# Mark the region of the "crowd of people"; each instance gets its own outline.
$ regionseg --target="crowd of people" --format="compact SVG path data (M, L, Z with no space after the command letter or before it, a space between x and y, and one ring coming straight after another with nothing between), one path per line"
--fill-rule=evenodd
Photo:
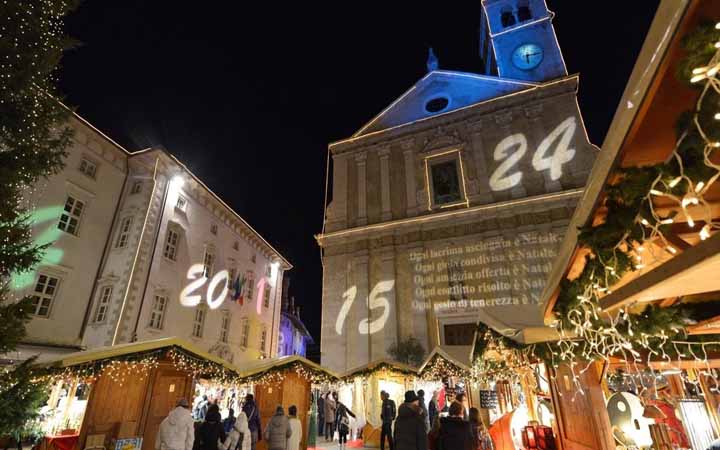
M258 409L252 394L247 394L236 417L233 407L229 409L227 418L222 419L218 402L210 402L205 395L192 409L187 399L179 399L176 406L161 423L155 443L155 450L255 450L258 441L264 439L267 443L268 450L299 450L302 437L302 425L297 416L297 407L293 405L288 408L288 415L286 416L283 407L279 405L263 431Z
M380 446L381 450L385 450L386 440L390 450L495 450L492 441L481 419L478 408L467 408L467 399L463 393L457 395L447 408L447 416L440 410L436 392L427 406L422 389L417 392L411 390L405 393L404 403L398 408L386 392L382 391L381 420L382 424Z

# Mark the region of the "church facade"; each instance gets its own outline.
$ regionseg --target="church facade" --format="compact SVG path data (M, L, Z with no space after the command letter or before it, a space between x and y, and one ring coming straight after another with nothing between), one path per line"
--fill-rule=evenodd
M578 76L568 75L552 25L552 15L543 0L482 0L480 52L487 70L482 74L442 70L429 63L429 73L354 135L329 145L332 161L332 200L327 207L323 233L317 239L323 251L322 365L341 372L387 357L390 346L413 337L429 352L436 346L470 346L477 320L520 340L530 330L543 327L539 296L597 152L587 137L577 102Z

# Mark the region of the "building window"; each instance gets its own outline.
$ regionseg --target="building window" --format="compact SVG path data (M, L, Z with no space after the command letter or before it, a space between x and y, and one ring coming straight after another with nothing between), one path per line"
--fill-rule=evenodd
M185 213L187 205L187 201L183 196L179 195L178 196L175 207L179 210Z
M37 316L44 317L49 317L50 310L56 294L59 284L59 279L45 274L40 274L31 297L32 305L33 309L31 313Z
M250 330L250 323L248 319L249 318L243 318L241 324L241 335L240 344L242 348L247 348L248 346Z
M97 171L97 164L85 158L83 158L80 164L79 171L89 177L95 179Z
M509 27L515 25L516 21L515 17L511 8L506 6L501 11L501 23L503 27Z
M237 270L235 267L231 267L228 271L229 276L228 277L228 287L232 289L232 286L235 280L237 274Z
M218 231L218 227L217 224L213 223L210 227L210 231L213 235L217 235Z
M266 309L270 306L270 299L271 287L268 282L263 287L263 304Z
M256 255L257 254L253 253L250 258L252 263L256 263Z
M527 1L520 1L518 5L517 13L518 21L521 22L527 21L532 19L532 14L531 10Z
M269 263L266 267L266 277L270 278L272 275L272 267Z
M115 245L115 248L122 248L126 247L129 239L131 227L133 220L133 216L129 216L122 219L118 232L118 234Z
M176 230L168 229L164 251L164 257L173 261L176 261L177 256L177 252L179 240L179 234Z
M260 338L260 344L259 348L262 354L265 355L266 351L267 337L267 326L263 325Z
M228 343L228 338L230 326L230 316L229 311L223 311L221 318L220 337L220 341L224 343Z
M462 324L448 324L444 325L444 329L445 345L472 345L476 329L475 323L466 323Z
M152 309L149 323L149 327L154 329L161 330L163 327L164 321L164 317L168 303L168 299L167 296L161 295L155 295L153 301L153 305Z
M77 235L80 221L84 210L85 204L81 201L76 199L71 196L68 196L58 224L59 229L73 235Z
M246 298L250 301L251 301L253 296L254 290L255 285L254 287L255 276L254 272L250 271L248 271L247 275L247 279Z
M99 299L94 320L95 323L104 322L106 318L111 298L113 287L111 286L106 286L102 288Z
M142 189L142 184L143 184L141 180L135 180L132 185L130 193L132 195L140 193Z
M192 336L197 338L201 338L203 336L204 324L206 314L206 310L201 307L195 308L195 310L192 328Z
M455 152L454 156L438 158L433 163L432 158L426 160L432 206L440 206L459 202L464 199L464 190L462 185L461 172L459 157L459 153Z
M232 245L233 250L238 251L239 249L239 243L238 241L234 241L233 246Z
M209 278L213 275L214 264L215 260L215 256L210 248L206 248L205 253L203 258L204 272L204 277Z

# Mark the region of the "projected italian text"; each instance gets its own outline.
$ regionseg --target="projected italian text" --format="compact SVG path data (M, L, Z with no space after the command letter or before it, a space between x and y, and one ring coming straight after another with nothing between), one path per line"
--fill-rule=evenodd
M409 258L413 273L413 307L417 310L433 309L437 313L446 312L459 312L483 308L537 304L547 275L551 269L561 237L555 232L532 231L518 234L514 239L497 237L476 241L468 241L442 245L411 253Z

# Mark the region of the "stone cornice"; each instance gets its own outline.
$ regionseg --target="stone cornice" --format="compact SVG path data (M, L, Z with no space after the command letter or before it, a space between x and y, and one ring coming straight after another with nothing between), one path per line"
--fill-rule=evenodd
M353 152L360 148L366 149L379 143L386 145L399 141L407 141L419 133L437 128L441 126L450 128L473 117L473 123L483 119L476 116L488 116L515 108L523 108L522 114L528 108L532 107L534 103L541 102L554 97L576 93L579 81L579 75L571 75L567 77L545 83L541 85L481 102L442 114L420 119L410 123L331 143L328 146L333 155Z

